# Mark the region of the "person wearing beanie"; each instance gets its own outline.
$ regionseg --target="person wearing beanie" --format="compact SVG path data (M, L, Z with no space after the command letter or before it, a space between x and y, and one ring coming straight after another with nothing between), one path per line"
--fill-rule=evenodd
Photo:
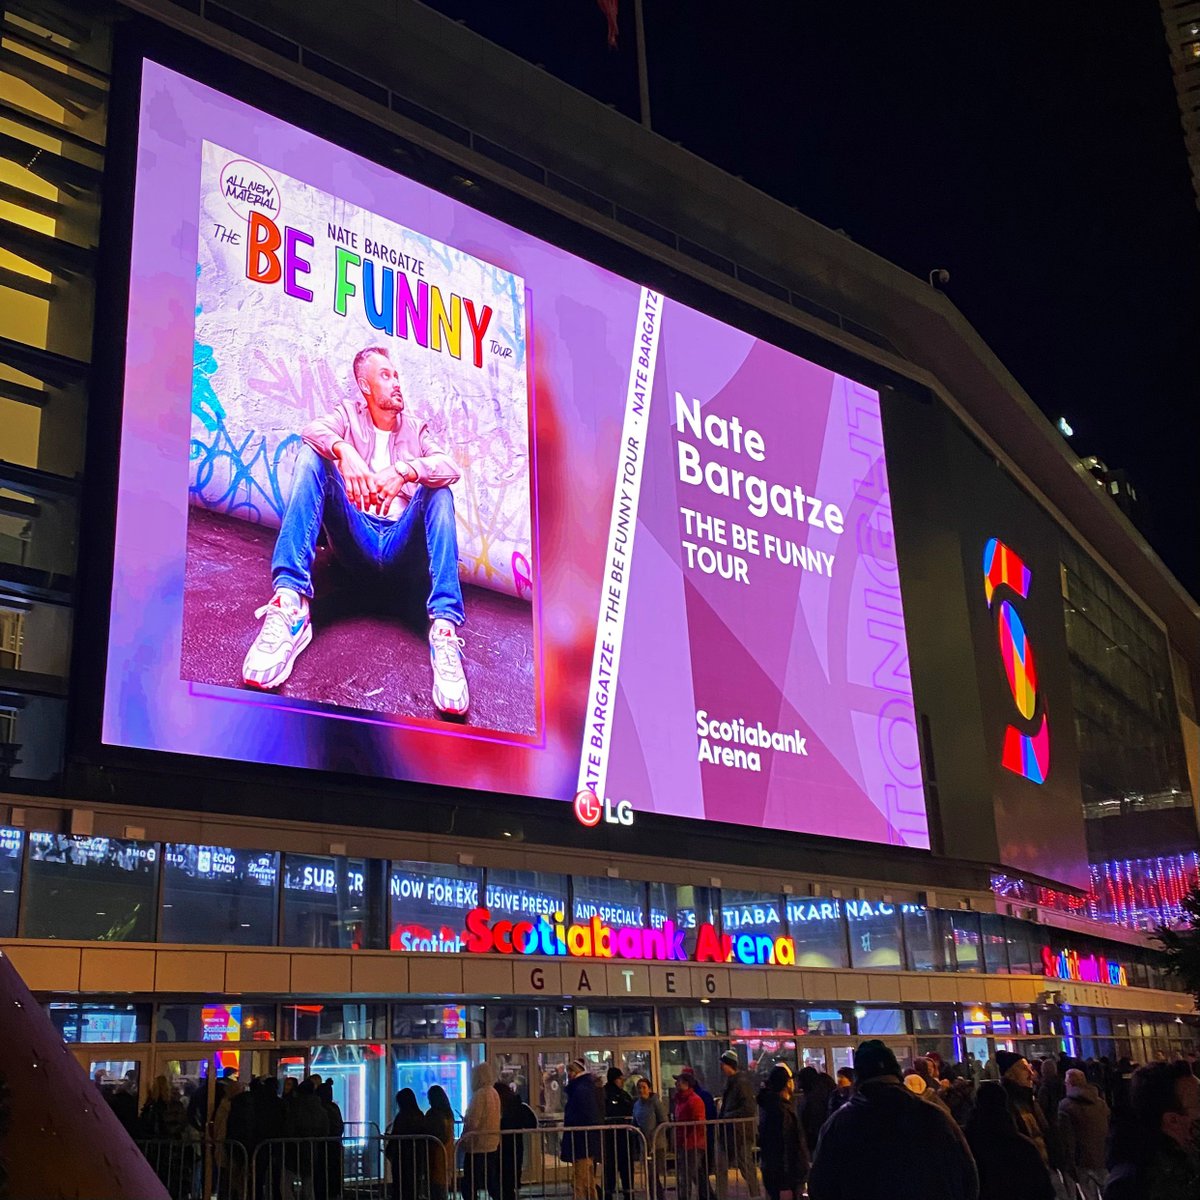
M1076 1067L1066 1070L1064 1082L1065 1094L1057 1109L1058 1142L1065 1171L1083 1192L1087 1200L1098 1200L1107 1176L1106 1165L1106 1148L1110 1119L1110 1109L1093 1084L1089 1083L1084 1072Z
M748 1196L753 1200L759 1195L758 1173L754 1160L754 1123L758 1112L753 1085L747 1071L742 1068L736 1051L729 1050L720 1055L720 1067L725 1083L720 1108L721 1125L717 1144L716 1189L719 1200L725 1200L728 1189L729 1171L735 1166L746 1182ZM727 1122L739 1121L736 1125Z
M979 1184L975 1163L961 1131L943 1107L925 1102L905 1087L896 1055L879 1039L869 1039L859 1046L854 1057L855 1093L827 1119L820 1136L808 1183L810 1200L979 1200Z
M596 1200L595 1161L601 1151L599 1130L595 1128L601 1124L601 1111L598 1091L588 1071L585 1060L576 1057L567 1067L568 1079L563 1117L564 1132L562 1136L560 1159L573 1164L572 1181L572 1200ZM571 1129L581 1129L587 1132L572 1133Z
M1010 1051L998 1050L995 1056L1001 1084L1008 1099L1008 1105L1019 1130L1033 1141L1045 1165L1050 1167L1049 1140L1049 1123L1035 1097L1034 1090L1035 1080L1033 1071L1025 1056Z
M979 1173L980 1185L980 1200L1055 1200L1056 1190L1049 1171L1032 1141L1020 1131L1011 1111L1003 1085L988 1081L979 1085L973 1112L966 1126L965 1133Z
M779 1200L783 1192L790 1191L794 1197L800 1195L810 1167L810 1158L794 1100L795 1082L789 1069L782 1063L772 1068L765 1085L759 1092L756 1103L758 1111L758 1135L764 1187L770 1200Z
M603 1134L603 1200L613 1200L619 1176L622 1196L627 1200L632 1198L632 1159L629 1130L633 1123L633 1100L624 1085L624 1073L614 1065L608 1068L602 1095L603 1117L604 1124L619 1127Z

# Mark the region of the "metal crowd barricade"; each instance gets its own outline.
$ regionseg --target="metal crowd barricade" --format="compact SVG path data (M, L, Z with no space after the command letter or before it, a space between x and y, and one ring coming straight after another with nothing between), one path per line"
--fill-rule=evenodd
M241 1142L177 1139L138 1139L137 1145L174 1200L246 1200L249 1175L249 1161L246 1147Z
M248 1200L334 1200L343 1196L345 1182L342 1139L338 1137L288 1138L266 1140L257 1145L251 1158Z
M676 1200L752 1200L763 1195L756 1153L757 1120L751 1117L686 1122L671 1121L656 1127L652 1146L652 1179L650 1183L650 1200L661 1200L668 1189L674 1189Z
M641 1132L634 1124L607 1124L582 1127L543 1127L519 1130L501 1130L498 1153L473 1153L470 1148L471 1133L463 1136L461 1144L459 1189L463 1200L475 1200L483 1190L494 1200L530 1200L535 1197L562 1200L594 1200L598 1193L605 1200L613 1200L618 1194L625 1200L651 1200L647 1189L649 1149Z
M353 1196L355 1200L446 1200L454 1179L454 1144L446 1145L430 1133L409 1135L385 1135L369 1140L376 1167L374 1178L366 1180L352 1193L347 1189L347 1197Z

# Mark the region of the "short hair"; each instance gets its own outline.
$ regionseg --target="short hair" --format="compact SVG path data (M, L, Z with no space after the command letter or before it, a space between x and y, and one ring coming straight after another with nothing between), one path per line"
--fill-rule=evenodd
M1160 1131L1163 1115L1182 1112L1177 1086L1179 1080L1189 1078L1192 1074L1190 1065L1183 1061L1153 1063L1139 1068L1132 1076L1130 1096L1130 1106L1137 1125L1147 1133Z
M378 354L390 358L388 349L380 346L370 346L360 350L354 357L352 365L352 373L356 382L360 382L363 363L371 354Z

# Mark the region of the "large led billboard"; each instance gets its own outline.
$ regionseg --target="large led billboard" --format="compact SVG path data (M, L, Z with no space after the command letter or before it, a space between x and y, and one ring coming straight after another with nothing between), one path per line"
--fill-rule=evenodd
M576 801L581 820L616 814L643 811L924 848L928 840L878 394L149 60L142 69L113 585L102 738L108 744Z

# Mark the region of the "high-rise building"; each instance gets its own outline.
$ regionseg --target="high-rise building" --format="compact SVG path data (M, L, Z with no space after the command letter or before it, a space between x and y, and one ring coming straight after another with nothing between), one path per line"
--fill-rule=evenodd
M685 1062L710 1075L730 1046L760 1074L776 1062L841 1066L864 1035L951 1060L1008 1049L1147 1058L1200 1047L1200 1023L1150 937L1200 873L1197 607L944 294L417 3L339 6L23 1L4 10L0 73L0 944L100 1085L160 1075L210 1088L219 1070L331 1076L348 1121L383 1122L397 1088L442 1082L462 1110L470 1065L488 1057L549 1120L567 1061L618 1062L663 1084ZM427 616L458 626L469 701L457 691L458 641L426 642ZM285 594L272 609L275 586L314 595L309 619Z
M1185 138L1192 182L1200 204L1200 4L1192 0L1160 0L1161 7Z

